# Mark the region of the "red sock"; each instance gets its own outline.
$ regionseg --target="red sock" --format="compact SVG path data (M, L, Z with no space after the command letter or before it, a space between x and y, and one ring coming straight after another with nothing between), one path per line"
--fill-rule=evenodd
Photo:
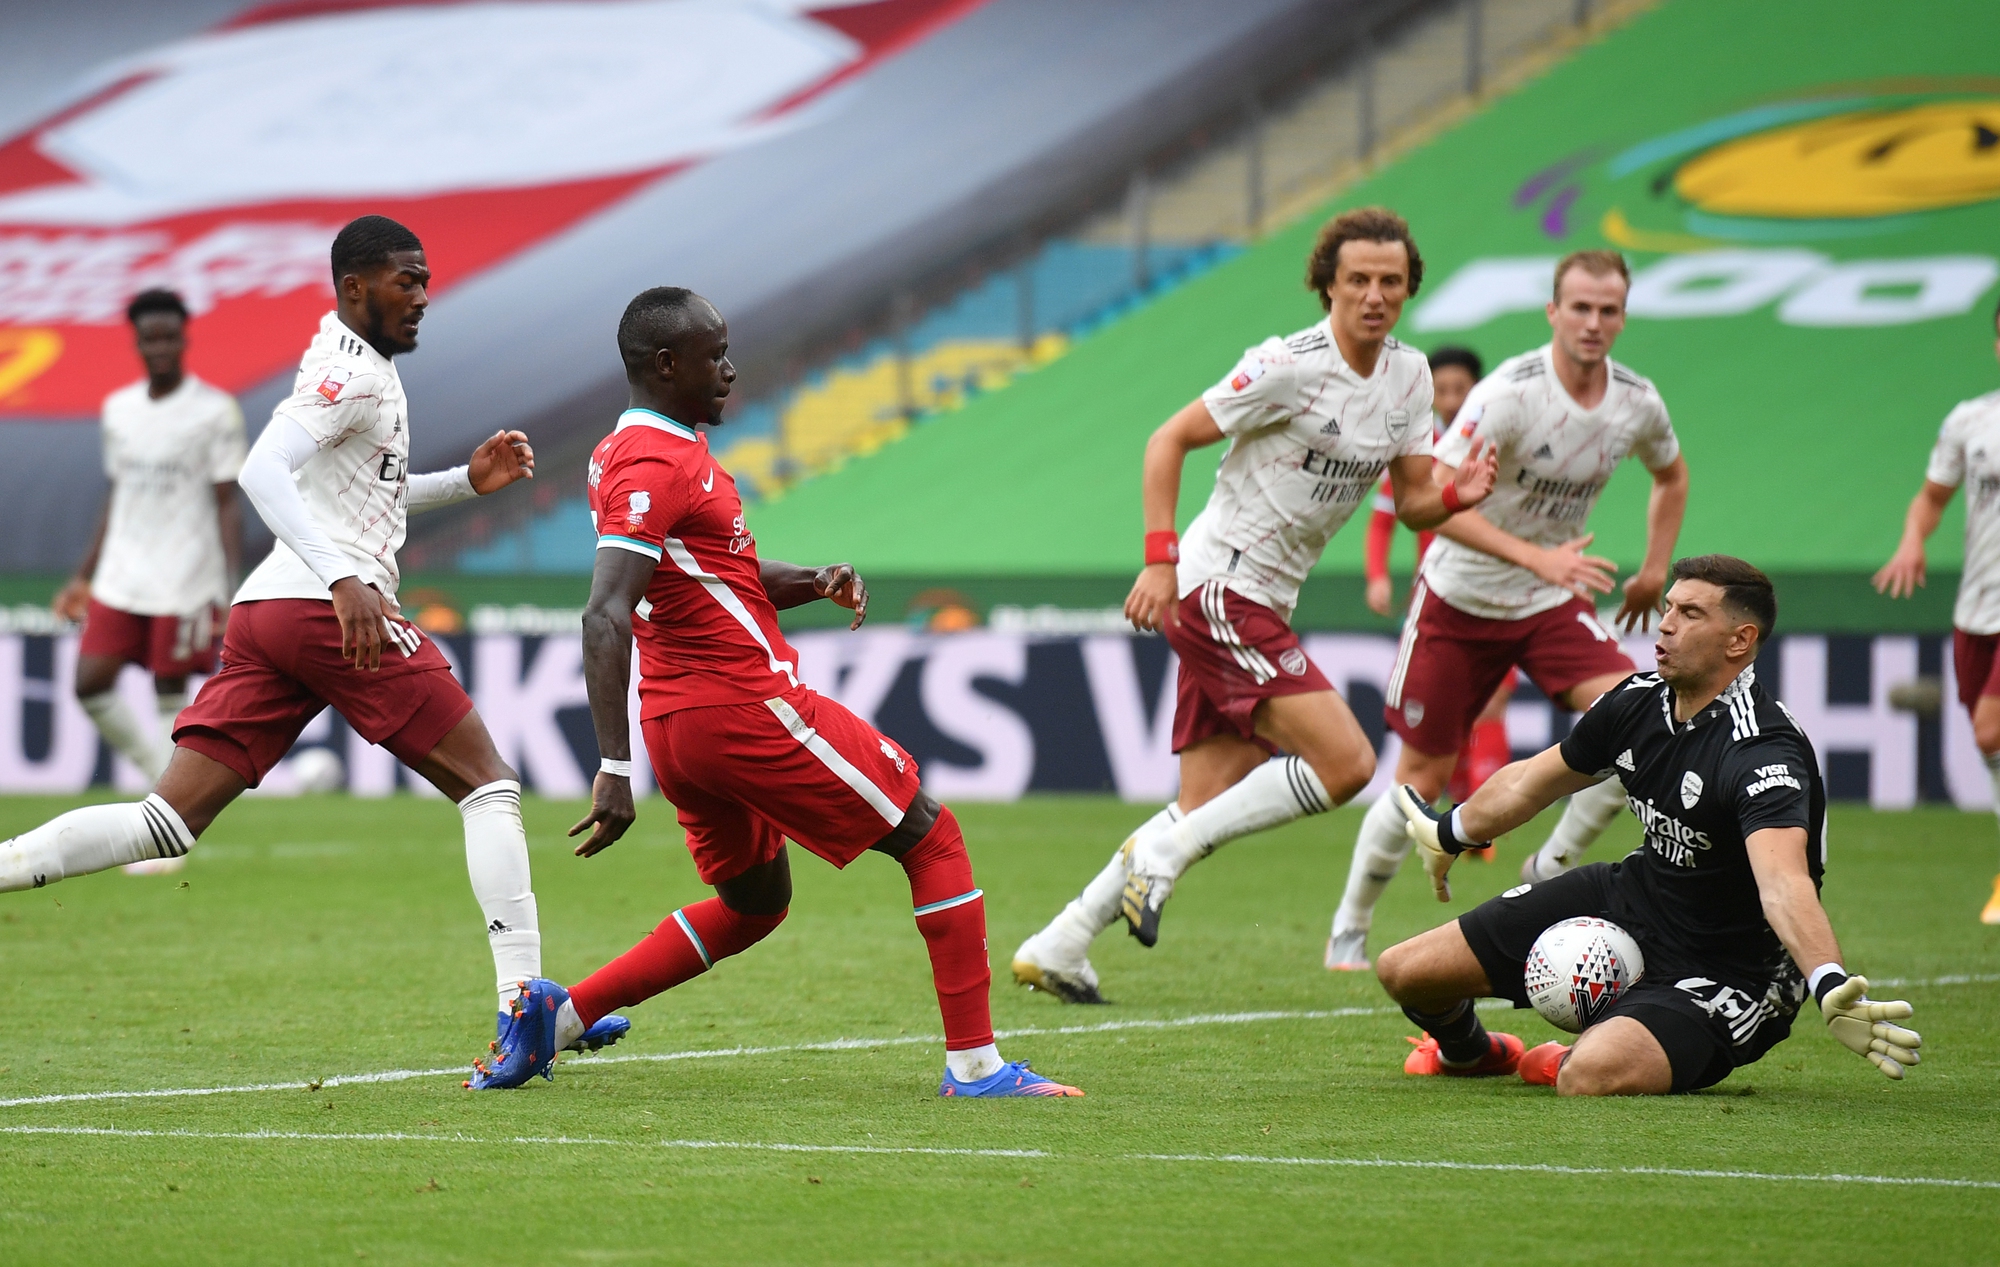
M743 951L772 932L785 919L785 911L774 915L749 915L731 910L718 897L679 909L637 945L569 989L571 1001L586 1027L616 1009L633 1005L701 974L717 961Z
M1466 764L1470 791L1475 791L1488 779L1512 760L1504 718L1475 723L1468 745L1469 760Z
M971 1050L994 1042L990 1011L990 970L986 939L983 897L975 882L960 827L949 808L942 808L930 832L900 860L910 879L917 926L926 940L949 1051Z

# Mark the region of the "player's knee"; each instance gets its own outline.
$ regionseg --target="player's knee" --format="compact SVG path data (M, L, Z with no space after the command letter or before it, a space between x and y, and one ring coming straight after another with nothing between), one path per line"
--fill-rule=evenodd
M2000 711L1985 716L1975 715L1973 721L1973 729L1976 746L1982 754L1990 756L2000 751Z
M1580 1043L1565 1060L1558 1075L1557 1090L1561 1096L1614 1096L1656 1093L1661 1089L1651 1085L1647 1072L1625 1052L1608 1046Z
M1399 1004L1410 1004L1409 996L1417 990L1420 984L1416 973L1417 957L1413 952L1410 942L1406 941L1392 946L1377 954L1374 964L1376 974L1386 993Z

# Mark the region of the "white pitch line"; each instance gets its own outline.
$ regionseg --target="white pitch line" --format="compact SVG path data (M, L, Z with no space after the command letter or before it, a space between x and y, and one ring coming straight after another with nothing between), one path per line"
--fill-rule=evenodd
M304 1081L122 1091L63 1093L0 1099L0 1108L125 1099L180 1098L273 1091L320 1089L444 1076L467 1077L468 1065L444 1068L393 1070L325 1078L315 1083ZM1400 1010L1388 1007L1350 1008L1303 1011L1265 1011L1200 1015L1180 1018L1119 1020L1089 1025L1021 1028L996 1032L996 1039L1041 1035L1077 1035L1125 1030L1162 1029L1281 1020L1311 1020L1394 1014ZM562 1062L571 1071L606 1064L668 1062L818 1051L844 1051L908 1045L942 1045L941 1035L901 1035L893 1037L840 1039L809 1043L580 1057Z
M407 1081L421 1078L468 1075L466 1066L425 1069L400 1069L325 1078L316 1083L305 1081L119 1091L61 1093L0 1099L0 1108L127 1099L189 1098L261 1092L316 1089ZM1120 1020L1084 1025L1033 1027L996 1031L996 1038L1105 1033L1126 1030L1156 1030L1280 1020L1317 1020L1401 1014L1395 1007L1347 1007L1334 1009L1221 1013L1177 1018ZM577 1057L562 1063L572 1071L598 1065L747 1057L798 1052L859 1050L908 1045L941 1045L944 1039L936 1035L901 1035L893 1037L840 1039L806 1043ZM1957 974L1924 979L1888 978L1871 981L1871 985L1901 988L1981 984L2000 981L2000 974ZM1483 1010L1508 1009L1505 1000L1483 1000L1477 1005Z
M702 1151L749 1151L803 1154L952 1156L1097 1162L1108 1160L1163 1163L1527 1173L1572 1176L1638 1176L1787 1183L1820 1183L2000 1190L2000 1181L1952 1177L1902 1176L1835 1173L1796 1173L1664 1167L1573 1166L1541 1163L1484 1163L1423 1159L1295 1157L1236 1154L1129 1153L1100 1156L1054 1154L1043 1150L811 1144L753 1141L675 1140L644 1141L562 1136L475 1137L462 1134L430 1135L396 1132L335 1133L274 1131L222 1132L13 1125L0 1127L0 1134L245 1141L358 1142L425 1142L454 1144L612 1147Z

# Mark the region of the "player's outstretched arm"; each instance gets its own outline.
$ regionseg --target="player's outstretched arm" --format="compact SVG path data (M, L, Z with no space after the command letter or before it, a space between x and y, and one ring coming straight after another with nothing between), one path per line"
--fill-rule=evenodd
M1199 397L1175 413L1152 434L1145 449L1142 471L1142 500L1148 559L1125 602L1124 616L1141 631L1159 631L1167 620L1176 619L1179 594L1177 575L1178 549L1175 525L1184 462L1190 452L1219 442L1225 437L1204 400Z
M1491 776L1467 802L1444 814L1433 810L1415 790L1406 786L1394 790L1410 836L1418 848L1439 902L1450 901L1448 871L1457 854L1468 848L1482 847L1501 835L1526 822L1561 797L1600 782L1602 776L1580 773L1570 768L1557 744L1526 760L1510 764Z
M1658 612L1685 512L1689 488L1689 470L1683 457L1677 455L1671 464L1650 472L1653 482L1648 504L1646 553L1640 569L1624 583L1622 603L1616 621L1623 630L1649 630L1652 617Z
M1876 591L1894 598L1908 597L1927 583L1925 542L1939 525L1944 511L1956 491L1955 487L1926 480L1908 507L1901 540L1890 560L1873 576L1873 585Z
M1902 1079L1905 1068L1919 1063L1920 1034L1890 1022L1910 1018L1914 1009L1906 1002L1868 1000L1866 978L1847 975L1841 967L1839 949L1807 864L1807 832L1799 827L1771 827L1749 833L1745 847L1757 882L1764 915L1795 963L1806 972L1832 1037L1876 1066L1886 1077Z
M773 560L761 560L760 565L760 582L775 607L781 611L826 598L855 613L849 630L858 629L865 620L869 595L865 584L851 564L844 563L814 568Z
M578 856L590 857L618 840L637 818L629 775L631 758L628 706L632 650L632 618L658 564L652 556L625 549L600 548L596 555L590 596L582 618L582 643L587 694L600 754L604 762L625 772L602 768L593 780L591 812L567 833L573 837L591 827L591 835L574 850Z
M1426 455L1402 455L1391 460L1389 467L1392 494L1397 518L1416 531L1433 530L1463 511L1473 509L1489 495L1497 477L1497 448L1475 438L1463 462L1457 467L1448 467Z

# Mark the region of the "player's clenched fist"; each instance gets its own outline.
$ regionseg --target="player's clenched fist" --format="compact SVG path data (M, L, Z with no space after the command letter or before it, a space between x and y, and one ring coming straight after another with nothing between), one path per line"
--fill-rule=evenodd
M1155 563L1147 566L1138 577L1125 603L1124 616L1135 628L1142 631L1159 632L1167 620L1178 620L1177 604L1178 596L1177 568L1173 563Z

